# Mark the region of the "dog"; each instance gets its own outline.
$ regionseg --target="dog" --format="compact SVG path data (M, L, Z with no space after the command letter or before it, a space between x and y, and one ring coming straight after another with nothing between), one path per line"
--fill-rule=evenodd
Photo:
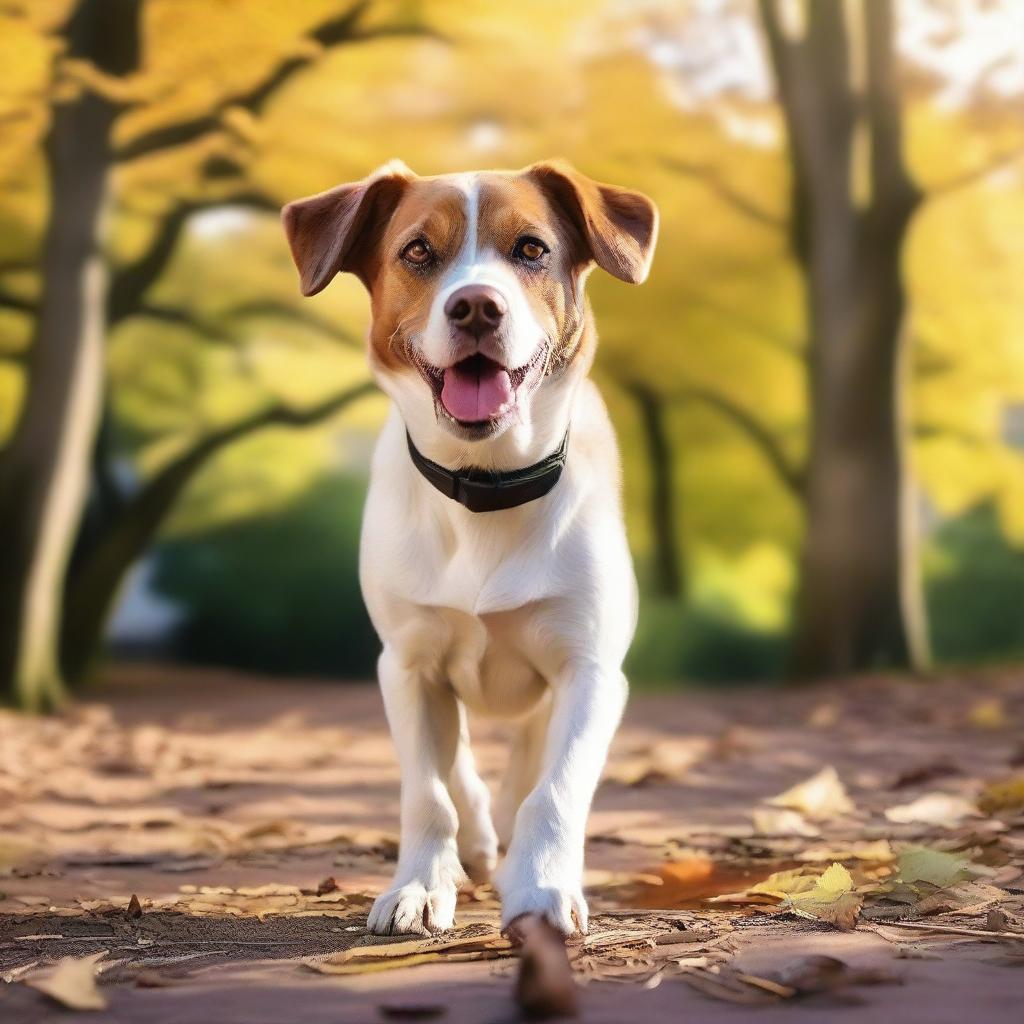
M524 913L539 915L564 934L586 933L588 912L582 889L586 819L627 694L622 665L636 626L637 589L622 516L617 444L604 403L589 376L597 340L584 282L595 266L626 282L641 283L649 272L658 230L657 206L642 193L594 181L561 160L537 163L523 170L420 177L395 160L366 178L286 205L282 221L305 295L319 293L340 272L356 274L369 293L372 319L368 342L370 369L392 404L373 456L360 545L360 581L369 614L383 644L377 672L401 773L399 858L392 886L376 899L367 921L371 932L427 934L452 927L459 884L494 879L502 900L503 929ZM467 710L514 722L511 752L492 821L489 790L476 771L467 728Z

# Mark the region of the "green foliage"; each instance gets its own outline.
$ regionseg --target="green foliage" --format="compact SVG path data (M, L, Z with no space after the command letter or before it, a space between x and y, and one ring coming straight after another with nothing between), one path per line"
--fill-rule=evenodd
M984 503L944 525L934 538L926 559L928 604L934 630L936 655L947 663L1018 658L1024 654L1024 549L1010 547L1000 530L996 511L992 503Z
M363 678L373 673L379 646L361 599L358 582L358 538L364 483L354 478L329 477L318 482L288 506L272 514L229 522L199 536L166 541L158 550L155 589L189 609L178 638L181 654L200 662L228 665L264 672Z
M626 673L631 682L639 685L686 682L747 682L777 677L783 665L786 639L781 631L754 629L737 617L729 616L720 610L688 606L681 602L643 598L637 632L626 663Z

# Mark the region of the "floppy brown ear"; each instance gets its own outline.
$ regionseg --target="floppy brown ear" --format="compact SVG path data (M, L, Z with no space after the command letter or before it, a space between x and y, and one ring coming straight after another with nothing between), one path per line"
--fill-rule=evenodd
M362 181L341 185L313 196L291 202L282 209L282 222L300 278L302 292L306 297L318 293L340 272L351 271L361 275L372 236L380 230L394 209L413 173L399 161L393 161L374 172Z
M565 161L555 160L535 164L527 170L574 222L588 246L594 262L610 274L629 283L642 283L647 277L653 256L658 230L658 210L654 203L642 193L595 181L577 171Z

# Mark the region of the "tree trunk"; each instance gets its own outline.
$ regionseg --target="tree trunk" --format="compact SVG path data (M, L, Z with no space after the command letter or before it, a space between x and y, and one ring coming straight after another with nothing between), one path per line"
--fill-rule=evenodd
M652 541L651 578L654 592L661 597L676 598L681 597L684 587L676 535L675 487L673 455L665 420L664 403L656 394L642 384L634 383L626 387L637 405L648 458L650 485L648 509Z
M921 663L925 648L920 614L914 614L916 552L909 531L914 513L908 502L900 397L905 297L898 264L902 232L893 224L874 245L865 245L848 286L857 308L837 311L811 289L817 343L811 382L811 401L814 429L806 478L806 526L791 667L797 677L831 675L883 666L907 666Z
M87 489L89 461L102 391L105 266L98 246L110 160L109 136L116 110L104 99L87 91L72 100L55 104L46 144L51 200L41 265L43 284L27 373L28 385L21 414L9 444L0 454L0 535L4 540L0 579L0 698L36 710L52 707L61 699L62 687L57 654L62 584ZM67 56L91 61L108 74L123 74L137 66L138 0L80 0L66 28Z
M809 343L810 455L804 479L806 521L790 670L798 677L833 675L876 667L919 665L927 658L923 611L908 497L901 402L905 297L900 261L908 226L919 199L903 165L901 111L894 68L892 0L869 0L848 10L863 19L862 32L847 33L845 4L806 4L807 25L803 37L793 39L782 27L774 0L761 0L761 11L786 122L792 159L792 238L794 254L804 269ZM870 162L864 169L870 193L862 207L854 197L853 137L859 125L870 145ZM852 46L864 45L866 83L863 96L853 94L850 71Z
M360 383L305 410L273 405L205 437L162 469L102 525L98 535L70 574L66 588L60 650L64 676L72 683L80 680L100 646L105 626L127 572L151 543L160 527L195 474L219 451L243 437L270 426L302 427L325 420L376 389L371 382Z

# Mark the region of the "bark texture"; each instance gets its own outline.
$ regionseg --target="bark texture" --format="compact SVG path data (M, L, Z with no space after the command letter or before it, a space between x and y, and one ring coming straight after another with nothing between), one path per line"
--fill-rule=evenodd
M906 300L900 261L908 228L920 198L904 167L901 108L896 81L892 0L866 0L862 4L807 3L805 32L795 38L783 27L775 0L759 0L792 154L791 244L804 271L809 343L809 398L812 426L808 463L803 479L806 522L791 664L795 677L813 677L887 666L922 666L928 655L908 493L901 394ZM855 42L863 46L864 88L855 91L850 70ZM846 22L847 15L862 20L856 33ZM855 149L856 133L861 133L866 149Z
M27 371L28 383L23 407L11 440L0 454L0 534L4 539L0 569L0 698L34 709L50 708L60 700L62 689L57 656L60 598L66 564L88 486L88 466L102 387L105 266L98 248L110 162L109 136L116 111L107 99L84 89L74 99L55 103L45 147L52 199L42 253L42 288ZM124 75L137 67L139 0L79 0L64 31L67 56L87 60L109 75Z

